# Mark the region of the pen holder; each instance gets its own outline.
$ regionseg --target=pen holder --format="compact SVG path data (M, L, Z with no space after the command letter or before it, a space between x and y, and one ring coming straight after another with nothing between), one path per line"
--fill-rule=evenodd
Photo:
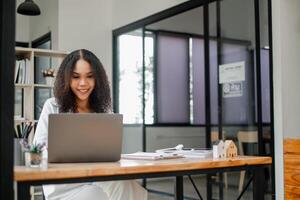
M14 138L14 165L24 165L24 156L21 146L20 142L20 138Z
M47 76L45 77L46 85L52 86L54 82L54 77Z

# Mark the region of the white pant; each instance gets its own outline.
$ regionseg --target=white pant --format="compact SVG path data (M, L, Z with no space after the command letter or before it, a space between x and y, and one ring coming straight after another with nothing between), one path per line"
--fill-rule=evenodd
M135 181L131 180L129 181L117 181L99 182L76 184L52 185L43 187L46 200L147 200L147 191Z

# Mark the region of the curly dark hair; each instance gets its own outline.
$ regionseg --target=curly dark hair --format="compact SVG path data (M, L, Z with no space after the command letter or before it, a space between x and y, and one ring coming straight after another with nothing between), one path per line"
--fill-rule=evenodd
M71 79L73 71L78 60L82 59L89 63L92 69L92 72L95 79L95 87L92 92L89 98L89 103L90 107L94 112L99 113L103 113L111 111L111 100L110 89L108 79L106 73L102 64L98 58L91 52L85 49L80 49L72 52L65 57L60 66L57 75L56 80L54 84L54 95L58 104L59 108L59 112L77 112L77 106L76 99L75 95L71 89L70 84Z

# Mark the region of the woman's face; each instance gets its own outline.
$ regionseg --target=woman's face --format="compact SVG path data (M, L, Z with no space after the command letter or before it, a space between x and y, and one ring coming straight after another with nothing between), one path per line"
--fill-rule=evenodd
M84 101L88 100L90 95L92 92L95 86L95 78L94 78L90 64L86 61L82 59L81 59L76 62L74 70L71 77L70 85L71 89L75 95L77 100Z

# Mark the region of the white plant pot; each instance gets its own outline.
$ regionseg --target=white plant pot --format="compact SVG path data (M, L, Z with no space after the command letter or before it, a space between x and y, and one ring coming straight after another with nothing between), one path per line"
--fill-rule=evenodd
M46 85L53 86L54 81L54 77L45 77Z

